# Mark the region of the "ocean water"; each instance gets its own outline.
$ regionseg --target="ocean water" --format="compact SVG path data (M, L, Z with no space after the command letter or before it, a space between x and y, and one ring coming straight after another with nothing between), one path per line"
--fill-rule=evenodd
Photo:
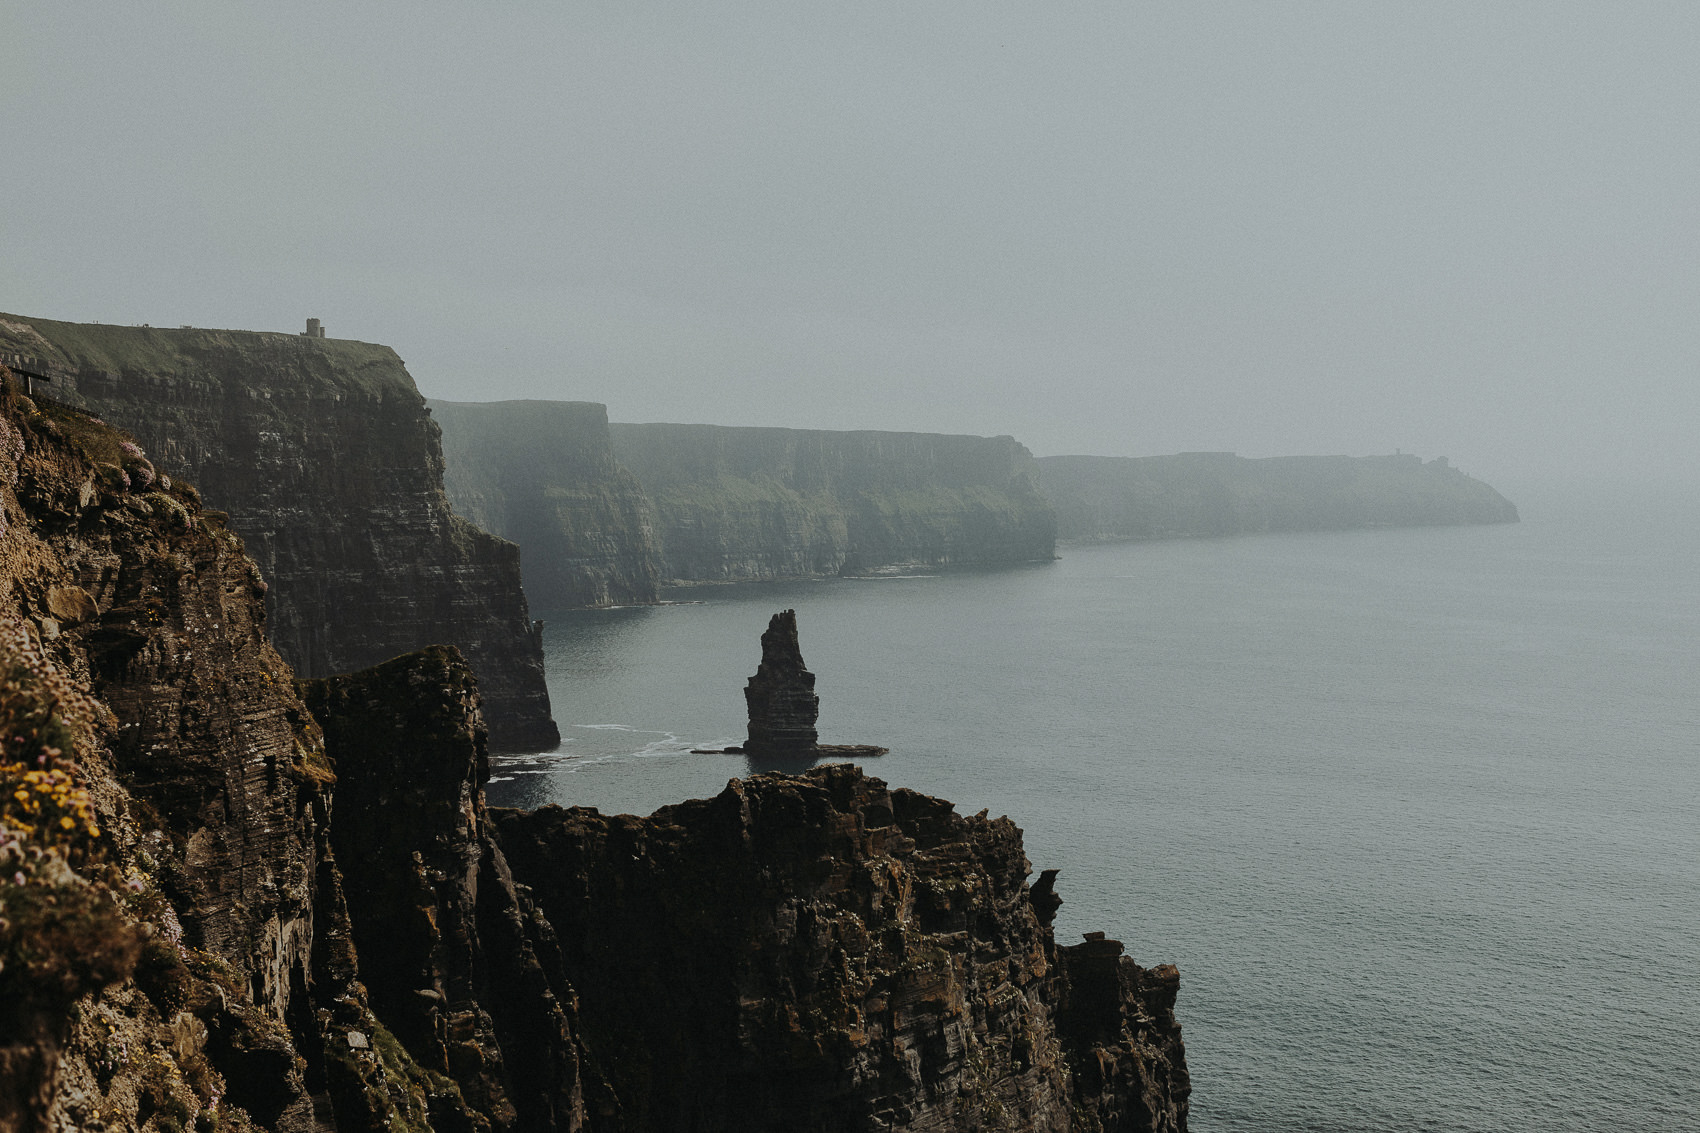
M555 754L499 762L490 794L501 805L571 804L635 813L716 791L753 768L744 757L687 753L743 739L743 684L759 660L759 635L772 611L796 607L805 661L819 676L822 742L882 744L892 753L867 765L882 778L1016 819L1035 869L1060 867L1058 939L1104 929L1143 964L1178 963L1196 1130L1700 1130L1700 511L1690 499L1623 494L1518 496L1526 521L1516 526L1364 531L1064 548L1059 562L994 572L690 589L676 606L556 614L545 635L551 694L567 743Z

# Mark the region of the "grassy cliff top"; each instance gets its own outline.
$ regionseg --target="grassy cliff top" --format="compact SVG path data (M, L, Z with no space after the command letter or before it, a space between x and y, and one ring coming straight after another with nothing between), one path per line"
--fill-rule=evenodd
M376 395L416 389L400 358L387 346L343 339L324 339L280 332L127 326L77 323L0 313L0 351L24 354L77 371L94 370L175 378L285 385L310 381L331 384L346 392Z

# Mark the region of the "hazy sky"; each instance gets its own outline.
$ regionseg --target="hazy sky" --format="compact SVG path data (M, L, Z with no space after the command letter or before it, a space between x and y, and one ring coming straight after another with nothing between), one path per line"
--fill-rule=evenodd
M74 3L10 0L1 16L0 310L77 320L293 330L318 315L332 334L394 345L427 395L463 400L533 397L606 401L613 419L1016 434L1039 454L1234 450L1246 455L1419 451L1492 480L1561 475L1689 477L1700 419L1700 6L1692 3L797 3Z

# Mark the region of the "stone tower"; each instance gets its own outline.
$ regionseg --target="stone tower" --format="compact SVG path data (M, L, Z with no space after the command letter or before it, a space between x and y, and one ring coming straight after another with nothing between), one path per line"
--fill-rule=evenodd
M774 615L761 639L762 657L757 673L749 679L745 692L749 715L748 739L743 750L750 755L769 756L804 755L817 751L819 699L814 690L816 676L805 668L799 646L795 610L786 610Z

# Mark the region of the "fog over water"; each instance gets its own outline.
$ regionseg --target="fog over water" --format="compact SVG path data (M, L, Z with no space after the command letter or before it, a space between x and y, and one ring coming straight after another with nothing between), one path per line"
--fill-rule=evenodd
M1700 5L1675 3L1100 3L336 4L10 4L0 18L1 309L56 319L294 331L318 316L332 335L394 345L427 395L456 402L539 397L607 402L612 420L1013 434L1038 453L1442 454L1526 507L1521 526L1176 542L1074 551L1058 563L997 573L718 591L697 605L552 617L548 664L567 746L540 765L507 764L493 793L505 802L588 801L635 810L718 789L743 763L679 750L738 738L756 634L781 601L803 611L803 650L821 677L828 740L890 744L880 774L1020 821L1037 865L1064 867L1062 930L1109 929L1145 961L1179 961L1200 1129L1695 1128L1697 881L1695 423L1700 420Z
M1109 929L1144 962L1179 962L1199 1130L1694 1129L1700 1007L1694 682L1700 611L1694 453L1700 410L1700 5L1689 3L715 3L10 3L0 17L1 309L54 319L295 331L317 316L332 335L393 345L431 398L600 400L615 420L1016 435L1037 453L1442 454L1526 507L1520 526L1184 541L1074 550L1059 562L984 574L721 589L694 605L551 615L548 660L563 750L498 768L498 802L586 801L634 811L718 789L744 762L682 751L738 738L756 634L781 602L803 611L803 651L821 677L826 740L890 744L879 774L1021 822L1037 866L1062 866L1060 930Z
M0 215L5 309L63 319L291 330L317 315L333 334L395 345L427 394L457 401L522 397L605 400L614 419L1015 434L1040 454L1234 450L1243 454L1415 452L1444 456L1482 478L1689 478L1697 393L1700 171L1700 8L1684 4L968 4L526 4L10 5L4 19L0 138L11 170Z

